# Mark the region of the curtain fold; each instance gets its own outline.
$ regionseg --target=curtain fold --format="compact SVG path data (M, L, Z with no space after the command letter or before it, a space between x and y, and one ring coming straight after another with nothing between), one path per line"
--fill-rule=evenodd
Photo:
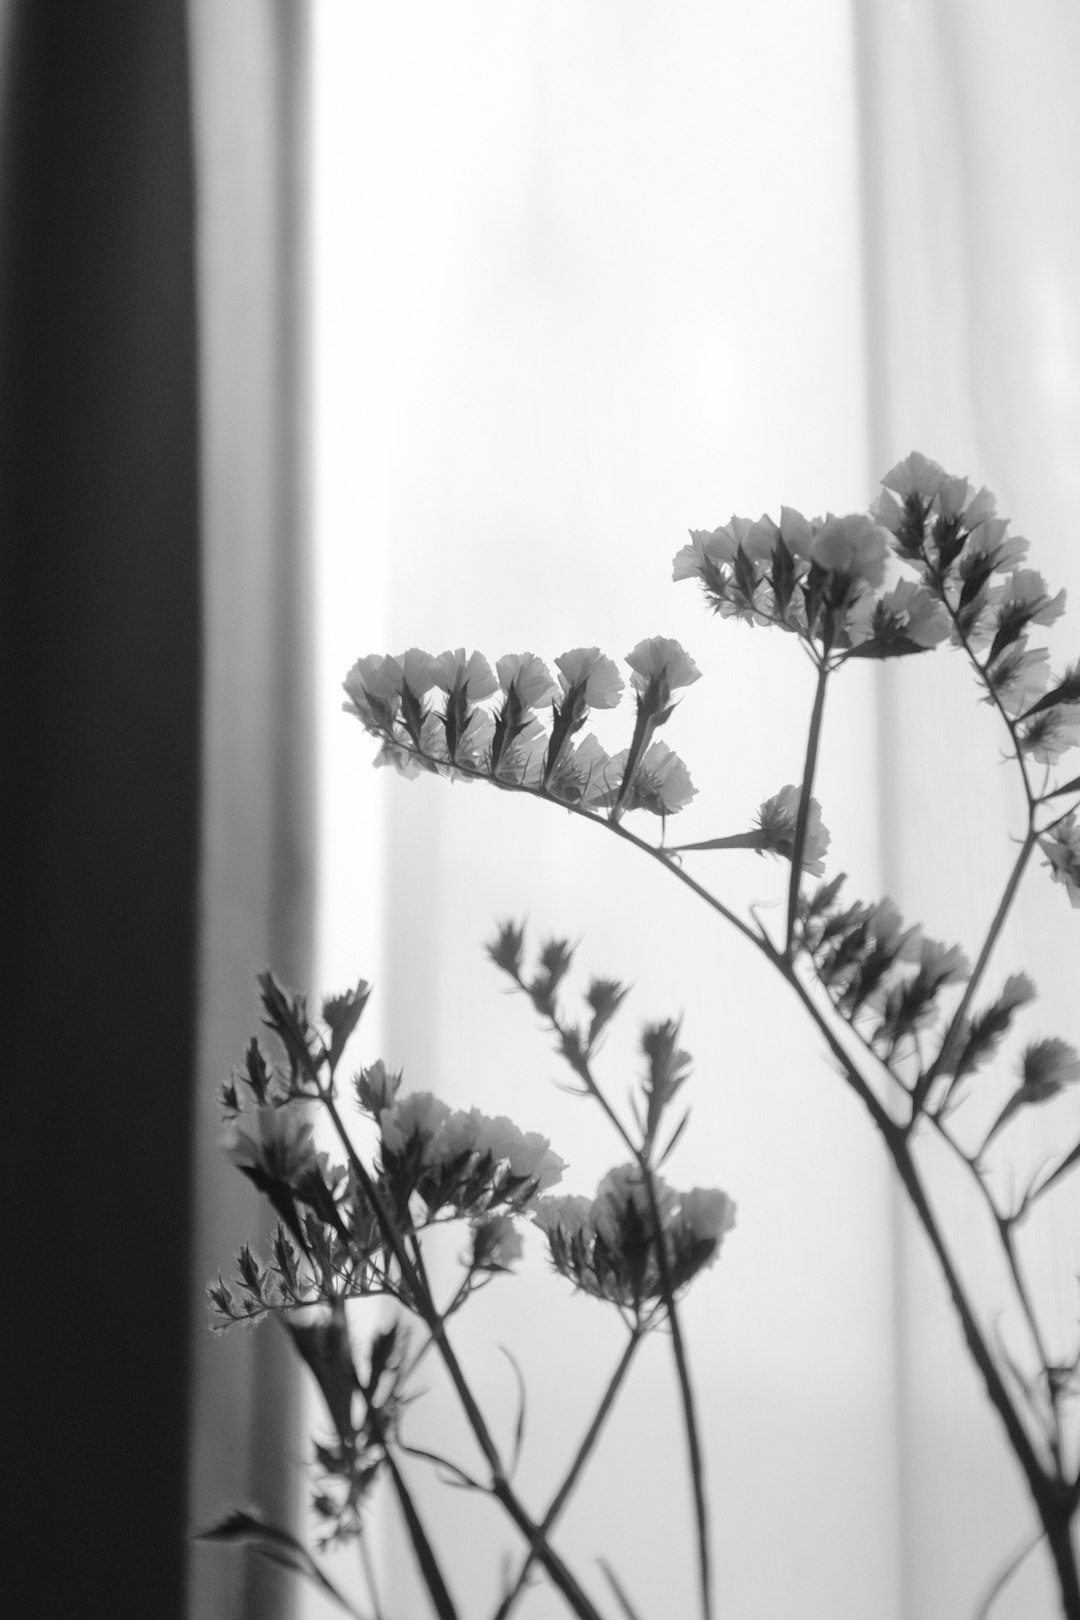
M21 1612L224 1617L285 1613L290 1579L229 1551L196 1547L189 1573L189 1533L237 1500L282 1518L292 1513L298 1476L288 1364L271 1332L218 1344L208 1336L203 1284L256 1229L256 1202L216 1152L215 1091L258 1022L253 977L265 965L303 987L311 932L306 665L309 656L304 507L301 195L305 5L116 0L106 6L9 0L0 14L0 625L5 846L5 1076L16 1105L7 1140L12 1204L9 1324L26 1363L13 1405L24 1510L5 1589Z
M206 1331L204 1282L229 1267L239 1242L266 1236L263 1202L218 1152L217 1090L260 1025L254 975L267 967L292 988L308 989L312 945L313 849L310 584L307 542L305 256L307 6L294 0L195 0L189 7L194 84L201 404L201 517L204 541L205 683L196 1167L193 1291L194 1383L191 1519L202 1524L232 1504L252 1502L275 1523L288 1523L298 1508L305 1440L299 1430L292 1356L276 1324L215 1339ZM194 1620L237 1615L256 1620L290 1612L291 1579L258 1557L197 1545L193 1553L190 1613Z
M189 1250L202 677L192 174L184 7L176 0L124 0L102 6L14 4L7 18L0 190L0 594L7 875L4 902L7 1081L21 1126L8 1136L15 1225L7 1233L19 1280L12 1303L28 1368L13 1406L38 1483L17 1486L48 1546L34 1565L20 1537L32 1611L172 1616L182 1613L189 1356Z

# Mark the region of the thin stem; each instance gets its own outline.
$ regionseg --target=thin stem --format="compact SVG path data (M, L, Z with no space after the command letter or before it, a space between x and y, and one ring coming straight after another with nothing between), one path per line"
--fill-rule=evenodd
M508 1483L499 1454L447 1336L445 1326L419 1276L384 1197L354 1148L329 1088L320 1088L319 1100L326 1106L354 1174L376 1211L381 1228L408 1285L412 1301L425 1324L450 1377L474 1435L492 1472L492 1491L532 1547L537 1546L537 1556L579 1620L602 1620L596 1608L557 1553L545 1542Z
M575 1486L583 1468L597 1441L636 1351L644 1335L644 1328L636 1323L630 1333L621 1358L561 1486L549 1506L537 1530L541 1538L550 1532ZM503 1599L493 1620L506 1620L524 1585L535 1558L535 1549L530 1548L512 1587Z
M1036 841L1036 832L1029 820L1029 827L1006 884L977 961L943 1039L937 1056L913 1091L911 1124L913 1124L934 1081L952 1055L952 1051L1013 902Z
M575 1046L554 1010L549 1010L545 1015L552 1030L558 1035L563 1056L602 1110L634 1158L644 1178L653 1227L661 1296L671 1328L673 1352L682 1405L694 1504L701 1604L704 1620L712 1620L711 1573L704 1466L696 1414L695 1400L667 1256L654 1178L647 1149L638 1147L611 1106L592 1072L587 1055ZM528 995L528 988L517 972L511 975L522 991Z
M936 1114L929 1114L931 1123L956 1157L964 1164L975 1183L997 1230L1015 1291L1044 1376L1054 1424L1045 1437L1056 1466L1057 1476L1061 1477L1063 1453L1063 1438L1059 1405L1050 1376L1050 1361L1044 1338L1022 1272L1014 1239L1013 1221L1001 1213L979 1170L977 1162L968 1155Z
M814 701L809 728L791 861L788 892L785 955L790 961L792 955L798 900L802 874L802 864L810 811L810 804L822 726L826 689L830 668L827 659L823 657L819 665Z
M457 1611L446 1585L437 1559L411 1494L388 1446L384 1444L383 1453L406 1524L416 1558L439 1620L458 1620Z

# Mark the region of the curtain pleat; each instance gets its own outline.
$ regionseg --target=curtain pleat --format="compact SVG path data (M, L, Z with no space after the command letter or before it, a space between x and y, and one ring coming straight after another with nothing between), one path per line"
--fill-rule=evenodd
M11 0L0 13L0 646L6 874L3 888L5 1076L16 1114L8 1129L9 1327L26 1363L11 1404L26 1526L15 1531L4 1591L20 1613L233 1617L286 1613L291 1579L240 1552L190 1544L191 1533L237 1502L287 1521L296 1509L299 1453L288 1363L273 1329L216 1342L208 1334L203 1284L247 1237L260 1242L258 1203L216 1151L216 1090L257 1024L254 975L265 966L305 986L311 921L304 448L301 195L305 5L112 0L108 6Z
M204 1283L220 1269L228 1273L241 1240L266 1249L264 1203L218 1152L218 1084L238 1063L259 1019L254 975L268 966L287 985L307 990L311 963L313 872L310 586L306 531L305 235L307 6L294 0L194 0L190 7L196 161L205 671L199 1010L196 1111L192 1523L203 1524L231 1505L252 1503L274 1523L290 1523L299 1501L305 1440L299 1429L293 1359L276 1323L214 1339L206 1330ZM193 1551L189 1615L195 1620L234 1616L263 1620L291 1612L291 1577L255 1555L197 1545Z

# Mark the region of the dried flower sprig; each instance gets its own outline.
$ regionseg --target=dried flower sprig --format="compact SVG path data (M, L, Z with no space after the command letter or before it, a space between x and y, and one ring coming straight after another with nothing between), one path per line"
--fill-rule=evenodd
M561 655L554 678L532 653L499 661L501 699L492 716L479 706L493 691L475 654L361 659L346 679L347 707L381 740L380 763L474 779L553 800L650 855L766 956L799 999L876 1126L940 1264L969 1348L1037 1505L1069 1617L1080 1617L1080 1574L1070 1528L1080 1506L1080 1473L1067 1432L1080 1352L1052 1353L1026 1285L1016 1240L1026 1213L1080 1163L1080 1141L1033 1174L1018 1205L999 1204L986 1168L1022 1112L1060 1097L1080 1075L1080 1058L1056 1035L1027 1040L1015 1084L970 1149L953 1132L956 1111L987 1089L985 1074L1035 990L1025 974L1013 972L993 1000L978 1002L990 958L1036 851L1074 908L1080 906L1080 777L1057 768L1080 740L1080 663L1055 676L1037 633L1060 618L1065 598L1026 564L1027 545L997 513L994 497L915 451L885 474L882 495L867 513L808 518L793 509L692 533L674 561L674 580L696 580L715 614L753 626L778 628L798 638L816 673L801 779L764 798L751 828L682 844L651 844L621 823L636 808L665 818L684 807L693 792L685 766L653 735L671 716L671 692L697 679L697 668L679 645L654 637L627 656L637 711L628 747L611 756L591 734L577 741L591 708L616 707L624 684L614 663L594 647ZM828 686L850 660L916 657L946 644L966 657L983 701L996 710L1023 787L1028 815L1014 862L975 961L905 925L894 902L841 902L842 877L825 877L828 837L814 790ZM964 1167L1000 1238L1037 1374L1028 1377L971 1305L956 1255L928 1199L914 1149L925 1131L937 1133ZM647 1269L623 1277L608 1261L602 1199L543 1203L555 1262L585 1290L632 1302L645 1296ZM688 869L688 861L711 851L768 851L789 861L784 938L773 940L755 915L745 922ZM596 1030L564 1021L557 989L569 966L568 948L552 942L533 977L525 973L522 932L506 927L491 952L554 1028L564 1056L587 1091ZM634 1198L619 1206L648 1252L667 1256L656 1186L647 1176L650 1227ZM426 698L448 658L463 697L454 713ZM807 894L806 873L826 880Z

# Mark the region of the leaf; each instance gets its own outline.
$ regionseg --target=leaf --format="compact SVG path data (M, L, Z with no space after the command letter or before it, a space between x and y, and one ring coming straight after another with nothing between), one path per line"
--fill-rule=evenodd
M1044 800L1064 795L1072 792L1076 792L1080 791L1080 775L1065 784L1054 788L1043 796Z
M631 1603L627 1594L614 1571L605 1559L596 1560L612 1588L615 1597L628 1620L640 1620L640 1616Z
M290 1533L267 1523L254 1513L234 1509L215 1525L194 1535L196 1540L225 1543L249 1543L266 1558L300 1574L313 1583L356 1620L365 1620L365 1616L349 1601L321 1570L306 1547Z
M665 853L670 854L688 851L722 849L746 849L763 850L772 848L772 842L767 834L762 830L758 829L749 832L692 843L666 847Z
M526 1390L524 1377L518 1362L505 1346L499 1346L510 1363L515 1375L518 1388L518 1412L515 1427L513 1455L508 1473L511 1479L517 1468L525 1435L526 1413Z

